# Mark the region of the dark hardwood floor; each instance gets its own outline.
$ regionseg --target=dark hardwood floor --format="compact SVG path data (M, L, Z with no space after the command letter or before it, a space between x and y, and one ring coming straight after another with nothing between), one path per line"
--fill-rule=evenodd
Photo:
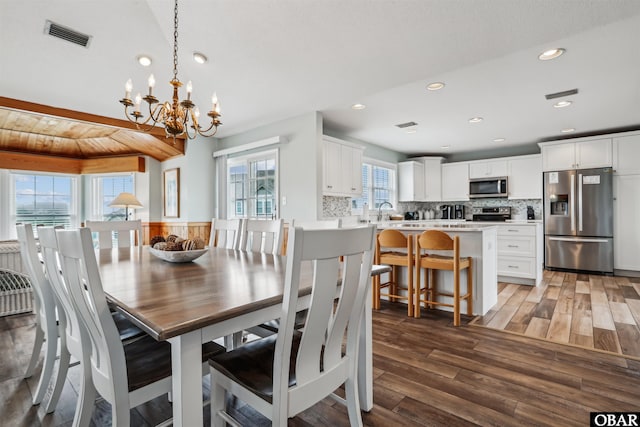
M469 426L473 425L510 426L587 426L590 411L640 411L640 362L622 357L469 325L470 318L466 318L462 327L453 328L451 313L428 311L419 319L407 318L405 305L384 303L382 309L374 313L374 409L362 415L365 426ZM0 319L0 426L71 426L79 380L77 367L72 368L56 413L45 416L42 408L31 406L31 394L35 387L35 377L28 380L21 379L27 362L33 337L33 315L18 315ZM330 399L326 399L288 422L290 426L348 426L348 419L345 408ZM171 409L166 397L162 397L132 410L132 426L143 426L156 424L170 417ZM240 402L233 402L235 415L247 426L268 426L269 422ZM105 401L97 401L92 424L98 426L110 425L110 408ZM208 381L204 380L204 394L208 396ZM208 406L204 410L207 426L209 422Z

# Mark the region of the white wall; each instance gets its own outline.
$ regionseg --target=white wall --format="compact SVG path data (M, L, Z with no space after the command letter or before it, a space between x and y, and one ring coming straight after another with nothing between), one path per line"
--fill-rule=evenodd
M152 197L159 205L154 210L154 214L164 222L203 222L210 221L213 216L214 206L215 170L214 166L213 153L218 147L218 139L198 137L186 142L185 155L162 162L157 178L154 177L155 172L150 174L153 184L160 187L151 191ZM165 218L163 210L163 180L162 171L180 167L180 216L176 218Z

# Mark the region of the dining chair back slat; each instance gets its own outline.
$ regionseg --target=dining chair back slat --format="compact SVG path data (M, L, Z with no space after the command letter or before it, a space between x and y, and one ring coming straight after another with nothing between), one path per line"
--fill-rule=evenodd
M239 249L245 220L243 219L222 219L212 218L211 231L209 243L209 247L220 247L230 249Z
M95 221L87 220L84 225L98 235L98 247L102 249L112 248L115 238L117 242L117 247L131 247L137 243L140 253L142 250L142 241L143 233L141 220L123 221Z
M266 253L276 255L280 255L282 251L282 242L284 225L284 221L281 219L267 220L247 219L244 224L240 245L240 249L252 252Z
M296 227L307 229L321 229L340 228L342 225L342 221L339 217L334 219L324 220L302 220L294 219L292 220L289 228L292 229Z

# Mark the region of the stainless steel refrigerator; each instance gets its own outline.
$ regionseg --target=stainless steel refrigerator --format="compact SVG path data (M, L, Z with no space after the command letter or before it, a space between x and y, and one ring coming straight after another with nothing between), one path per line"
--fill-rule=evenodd
M570 170L544 173L544 218L545 240L545 267L552 268L613 273L613 180L611 167L594 169Z

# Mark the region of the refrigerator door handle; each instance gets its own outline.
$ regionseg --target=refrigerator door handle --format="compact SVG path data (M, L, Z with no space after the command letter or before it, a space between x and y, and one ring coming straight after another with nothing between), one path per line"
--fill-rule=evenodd
M580 238L560 237L548 237L548 240L555 241L577 242L592 243L607 243L608 241L607 239L589 238Z
M571 231L574 232L576 228L575 219L575 175L571 173L570 178L570 197L571 199L569 204L570 208Z
M577 187L578 191L578 231L583 231L583 175L579 173L578 178L578 183Z

